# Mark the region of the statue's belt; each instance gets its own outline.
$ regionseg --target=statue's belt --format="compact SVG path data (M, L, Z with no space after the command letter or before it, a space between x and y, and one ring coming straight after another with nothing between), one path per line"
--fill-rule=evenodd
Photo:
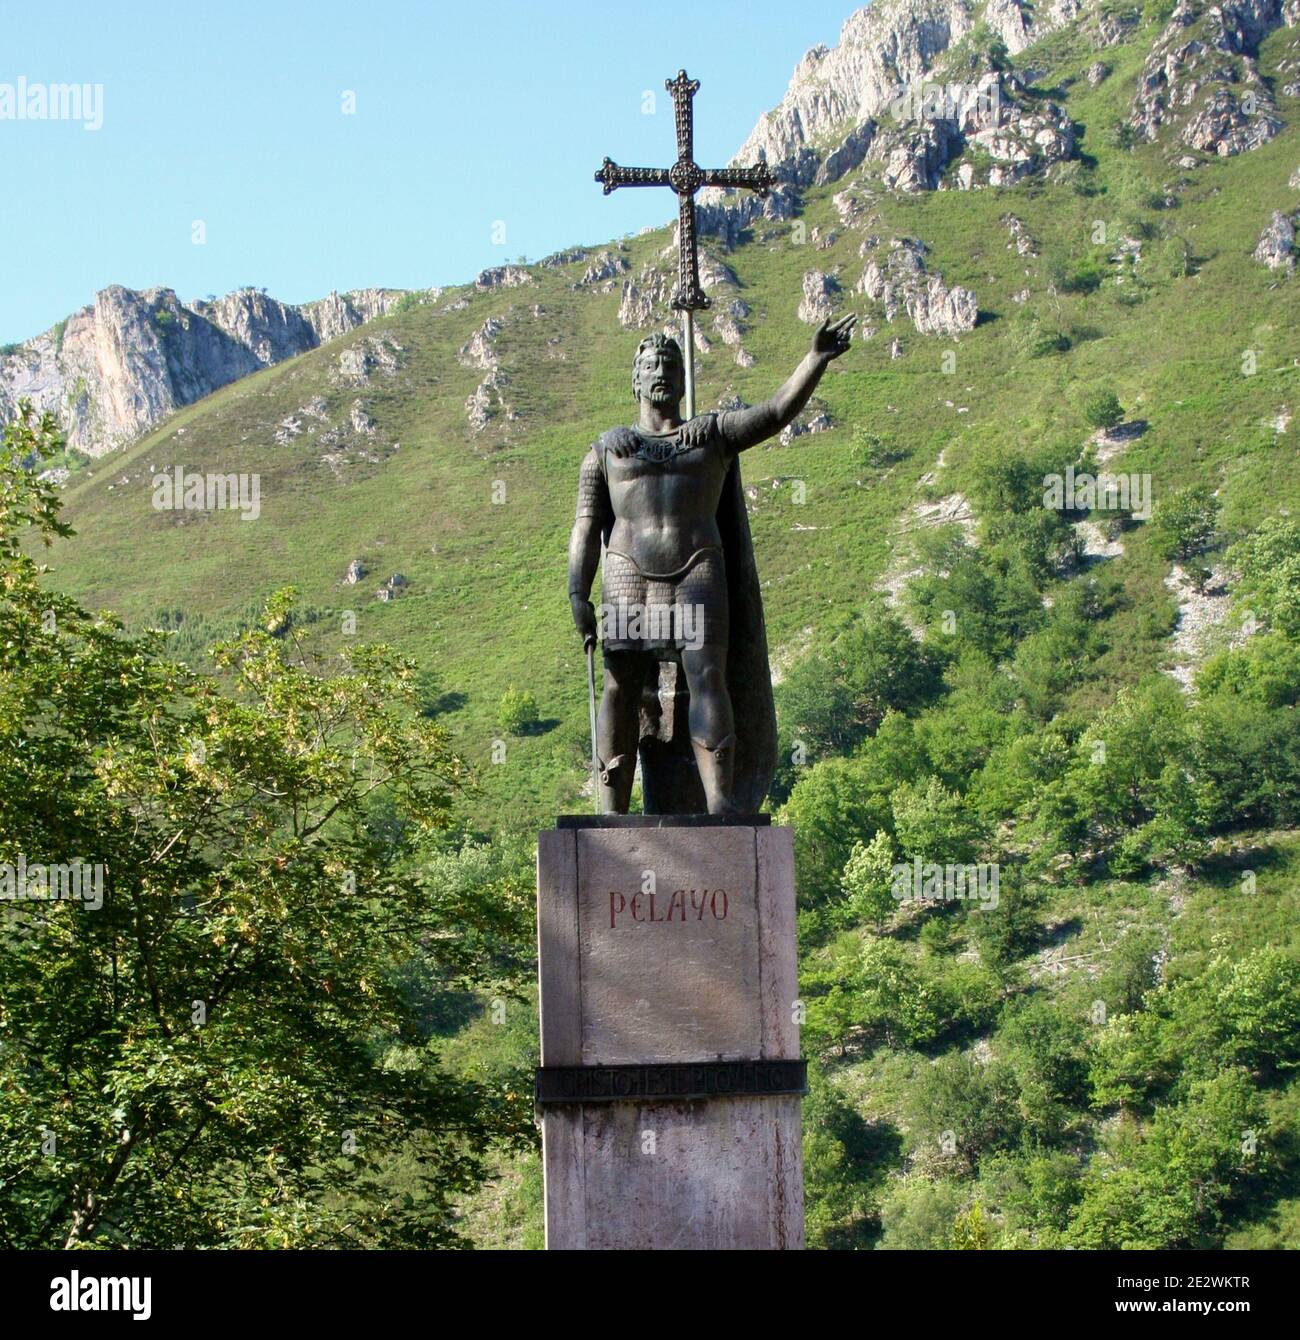
M723 551L720 545L709 545L696 550L681 567L670 573L662 573L646 572L632 555L610 548L606 552L626 560L634 567L639 575L649 580L667 582L680 580L706 555L715 553L721 555Z

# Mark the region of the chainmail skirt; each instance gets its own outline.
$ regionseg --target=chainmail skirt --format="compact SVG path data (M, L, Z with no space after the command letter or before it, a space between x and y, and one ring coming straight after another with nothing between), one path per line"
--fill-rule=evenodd
M719 548L705 548L696 551L682 568L672 574L645 574L630 556L608 549L603 558L601 606L597 612L603 646L606 651L638 651L727 646L729 627L728 591L723 553Z

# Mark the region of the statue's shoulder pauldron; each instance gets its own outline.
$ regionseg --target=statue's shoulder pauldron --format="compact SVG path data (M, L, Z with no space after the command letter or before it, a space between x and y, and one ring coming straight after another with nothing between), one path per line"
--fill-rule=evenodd
M718 414L712 410L696 416L684 424L681 431L681 442L684 449L703 445L710 440L718 437Z
M617 455L635 454L640 448L642 439L631 427L621 426L607 430L598 440L595 449L603 470L606 452L612 450Z

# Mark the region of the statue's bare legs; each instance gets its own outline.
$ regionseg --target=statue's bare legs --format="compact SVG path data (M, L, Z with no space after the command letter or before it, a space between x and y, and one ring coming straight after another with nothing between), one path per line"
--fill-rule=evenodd
M604 686L599 708L597 727L597 750L601 767L601 807L603 813L627 813L637 761L639 737L641 695L648 673L658 665L655 657L645 652L611 651L604 656Z
M627 813L637 761L641 698L648 676L658 671L658 657L650 652L618 651L606 653L604 683L597 722L597 747L601 768L600 784L603 813ZM726 651L715 647L682 650L680 655L689 695L689 732L710 815L735 812L731 797L735 751L733 713L725 677Z
M689 731L695 758L705 793L709 814L719 814L735 812L731 799L735 752L734 719L726 678L726 647L703 646L697 649L684 648L680 653L689 695Z

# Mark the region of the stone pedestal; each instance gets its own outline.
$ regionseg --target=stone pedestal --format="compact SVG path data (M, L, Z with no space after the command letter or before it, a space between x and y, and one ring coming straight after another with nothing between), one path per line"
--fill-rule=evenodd
M800 1098L805 1073L799 1057L792 836L789 829L768 827L765 815L723 820L704 816L574 816L538 838L538 916L542 1067L537 1076L543 1129L547 1246L553 1248L795 1248L803 1246Z

